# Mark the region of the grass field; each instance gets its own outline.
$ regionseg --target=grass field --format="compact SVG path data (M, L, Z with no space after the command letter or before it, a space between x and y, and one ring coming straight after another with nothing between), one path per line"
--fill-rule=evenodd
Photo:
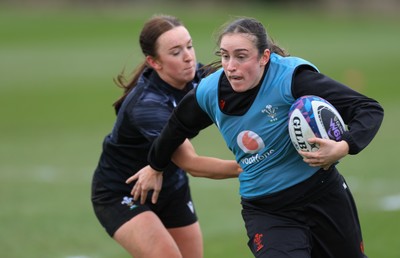
M400 18L391 15L331 13L319 11L300 11L282 10L265 6L207 9L197 6L195 13L184 7L161 7L157 10L144 7L133 6L125 8L31 8L17 9L4 6L0 10L0 188L0 252L2 257L79 258L128 257L124 250L108 237L93 214L90 201L90 180L99 155L102 140L113 125L114 115L111 104L121 93L111 80L126 66L128 72L143 58L136 43L140 27L153 13L166 13L180 16L191 32L199 60L206 63L213 60L214 41L211 35L218 27L232 16L238 15L258 18L265 24L274 38L293 55L299 55L313 62L324 73L357 89L381 102L386 112L384 123L379 133L370 146L357 156L346 157L339 166L349 183L358 205L367 253L370 258L400 258L400 221L400 176L396 159L400 138L398 133L400 110L400 80L398 74L400 55ZM246 245L246 238L240 211L237 180L216 181L192 178L192 191L204 233L206 258L239 258L251 257ZM216 130L212 127L193 140L199 153L225 158L231 157Z

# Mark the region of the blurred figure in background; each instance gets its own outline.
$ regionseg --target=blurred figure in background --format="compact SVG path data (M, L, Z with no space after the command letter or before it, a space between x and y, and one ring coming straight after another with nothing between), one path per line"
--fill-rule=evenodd
M197 63L191 37L188 31L176 17L157 15L146 22L141 32L139 41L145 60L138 68L129 82L120 74L117 79L118 85L124 88L124 95L114 103L117 116L112 132L104 138L102 153L93 177L91 198L96 216L109 235L113 238L134 257L203 258L203 240L190 192L188 177L184 169L193 175L217 179L224 178L237 177L242 170L235 161L198 156L188 139L177 150L165 170L166 178L158 190L162 189L158 203L154 205L149 199L142 204L134 202L130 192L134 184L127 185L125 181L137 171L147 165L147 155L152 142L159 134L166 123L172 111L185 95L198 84L205 74L200 70L201 64Z
M163 178L168 179L169 175L164 172L173 152L187 138L194 137L201 130L215 123L243 170L239 177L242 202L242 215L249 239L248 245L255 257L270 258L365 258L360 224L355 203L347 184L334 165L347 154L356 155L369 144L379 130L383 117L383 110L379 103L340 83L319 72L314 65L303 59L290 56L270 39L263 25L253 18L240 18L227 25L220 35L218 42L221 69L203 79L199 85L184 98L174 111L168 123L160 135L154 142L149 154L149 164L126 182L137 180L131 193L135 199L145 200L150 189L158 189ZM291 142L287 126L289 109L296 99L306 95L315 95L324 98L336 107L349 129L338 142L326 139L312 138L307 141L320 145L317 152L297 152Z

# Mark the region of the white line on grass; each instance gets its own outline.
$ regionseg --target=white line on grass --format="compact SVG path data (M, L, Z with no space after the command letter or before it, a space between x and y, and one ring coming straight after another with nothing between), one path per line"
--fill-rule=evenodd
M391 211L400 210L400 194L397 195L387 196L381 199L381 200L380 204L382 209L386 211Z

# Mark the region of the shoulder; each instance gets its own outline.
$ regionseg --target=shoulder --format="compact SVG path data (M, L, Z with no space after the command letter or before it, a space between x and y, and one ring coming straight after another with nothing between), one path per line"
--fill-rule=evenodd
M223 70L222 68L209 75L201 81L197 88L196 89L196 98L197 102L202 109L208 109L205 107L209 107L214 106L215 101L217 101L218 95L218 88L220 81L221 78L223 74Z
M196 95L200 95L200 96L208 94L208 93L216 91L218 89L218 85L222 74L223 74L223 70L222 68L202 79L200 83L197 87L196 91Z
M313 64L307 60L304 59L296 56L288 56L284 57L274 53L272 53L270 58L272 66L282 66L291 69L295 70L299 67L307 67L312 70L318 71L318 68Z
M148 83L138 83L136 87L132 90L124 101L120 111L126 114L130 114L130 116L138 115L138 113L142 113L155 112L161 112L161 110L170 110L169 103L170 101L167 95L155 87Z
M217 86L222 74L223 74L223 70L221 67L220 69L214 72L202 79L202 80L199 85L199 87L204 87L208 86L210 87L214 85Z

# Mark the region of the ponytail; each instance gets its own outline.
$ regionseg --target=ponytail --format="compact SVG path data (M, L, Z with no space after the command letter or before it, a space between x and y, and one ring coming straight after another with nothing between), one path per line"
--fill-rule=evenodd
M118 114L118 112L124 100L137 84L138 80L140 76L147 66L145 62L144 62L138 66L133 72L133 76L130 81L127 81L127 80L124 74L124 71L117 75L117 77L113 79L114 82L118 87L123 89L123 95L117 100L113 103L113 106L115 110L116 114Z

